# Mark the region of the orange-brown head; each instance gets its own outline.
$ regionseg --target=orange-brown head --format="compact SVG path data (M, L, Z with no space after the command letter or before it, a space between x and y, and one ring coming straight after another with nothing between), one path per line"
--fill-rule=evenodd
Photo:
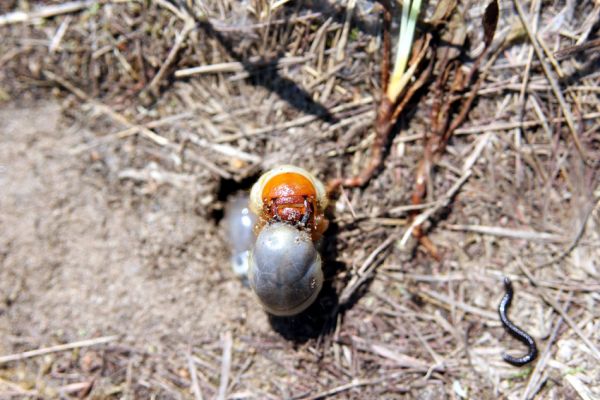
M280 221L302 226L313 232L313 237L318 238L328 226L323 214L328 202L323 184L311 174L302 168L288 165L284 165L273 169L262 175L252 188L250 198L250 207L253 212L260 216L260 220L256 229L261 229L264 224L271 221Z
M269 218L274 218L282 221L296 224L301 223L307 226L311 225L314 221L314 214L316 194L316 190L312 182L303 175L298 173L290 172L277 174L265 184L262 193L263 206L265 211Z

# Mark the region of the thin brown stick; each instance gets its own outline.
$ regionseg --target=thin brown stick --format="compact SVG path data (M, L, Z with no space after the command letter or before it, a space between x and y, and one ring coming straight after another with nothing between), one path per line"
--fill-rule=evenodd
M162 65L157 73L152 80L148 86L147 90L152 93L156 95L158 94L158 88L161 81L163 80L164 76L175 60L176 57L191 31L193 30L195 25L193 20L191 19L187 19L181 32L177 34L174 44Z
M392 104L387 96L383 96L380 103L377 115L375 126L376 135L371 147L371 153L369 161L362 173L357 176L345 179L341 178L335 179L329 182L328 187L328 192L332 193L336 191L340 185L347 187L361 187L366 185L372 178L380 167L383 162L384 153L397 119L408 103L420 88L424 85L431 75L433 66L433 61L431 61L425 70L422 71L419 77L411 86L407 88L404 95L399 97L396 103ZM420 63L425 57L428 52L430 39L428 35L421 50L412 62Z
M486 41L486 46L484 50L476 59L466 80L462 84L462 75L458 66L454 62L450 62L448 48L444 53L441 60L440 72L433 89L435 93L431 114L431 127L432 135L424 135L425 142L423 159L419 162L415 174L415 186L411 198L412 204L417 205L423 202L431 182L431 169L437 159L441 156L454 132L457 127L464 122L487 72L493 63L489 61L484 71L479 76L461 107L457 116L450 122L450 111L454 103L452 94L457 92L461 88L469 85L479 71L479 67L487 53L490 43ZM436 260L440 259L436 246L424 235L420 224L414 225L414 219L410 231ZM452 67L455 67L454 82L449 89L450 93L449 99L445 99L443 87L451 73ZM405 234L404 242L409 239ZM417 217L414 212L413 218Z
M490 59L483 70L479 75L477 80L470 91L466 101L463 104L459 113L453 120L448 129L445 133L443 141L447 142L457 128L463 123L472 107L473 102L477 96L478 91L486 77L489 72L491 66L496 59L500 53L500 51L496 51Z

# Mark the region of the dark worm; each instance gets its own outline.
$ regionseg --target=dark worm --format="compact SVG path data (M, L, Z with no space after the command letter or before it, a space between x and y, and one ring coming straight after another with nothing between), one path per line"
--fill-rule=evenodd
M529 350L528 354L522 357L514 357L504 353L503 356L504 361L516 366L522 366L534 360L537 356L537 347L533 338L527 333L512 323L507 317L507 313L513 298L513 290L511 281L508 277L504 277L504 284L506 293L503 297L501 301L498 309L501 321L507 331L514 337L528 346Z

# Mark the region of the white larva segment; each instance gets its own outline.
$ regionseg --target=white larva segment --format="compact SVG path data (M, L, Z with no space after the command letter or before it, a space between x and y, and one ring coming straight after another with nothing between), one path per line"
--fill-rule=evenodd
M231 265L235 274L243 280L247 279L248 271L248 263L249 251L256 239L253 229L257 219L256 215L249 210L248 197L238 195L228 200L225 210L225 224L231 255Z
M256 215L260 215L263 209L262 192L267 182L275 176L284 173L296 173L305 177L312 183L315 188L317 205L320 210L325 210L328 204L328 200L325 188L322 182L312 174L303 168L291 165L281 165L270 170L262 175L259 179L253 186L250 193L250 208Z

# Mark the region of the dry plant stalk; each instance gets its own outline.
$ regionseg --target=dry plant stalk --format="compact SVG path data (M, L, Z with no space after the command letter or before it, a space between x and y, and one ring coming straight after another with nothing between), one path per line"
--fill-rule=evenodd
M433 84L433 104L431 112L431 132L425 133L424 138L425 143L423 158L417 167L412 201L414 205L422 204L426 195L431 168L443 153L454 132L465 120L486 74L479 74L481 65L488 53L497 25L499 8L496 0L491 1L486 8L483 20L485 48L475 60L467 76L461 71L463 65L459 59L460 52L455 49L464 46L466 39L466 26L457 9L457 0L447 0L439 3L430 22L430 26L449 26L441 37L451 44L438 48L432 32L427 32L413 44L414 25L420 8L420 0L403 4L400 37L394 70L390 77L390 47L391 5L387 2L382 2L384 6L383 51L381 65L381 78L382 94L377 113L375 124L376 135L372 145L370 159L360 175L344 179L340 178L330 181L328 188L331 194L340 187L361 187L367 184L382 165L386 147L394 130L398 118L418 91L435 76ZM440 258L434 246L424 235L420 224L413 228L412 232L435 258ZM412 59L408 60L412 44Z
M381 67L381 78L382 94L377 113L375 124L376 135L371 150L371 158L367 166L360 175L345 179L340 178L330 181L328 185L328 191L333 194L340 186L353 187L361 187L367 184L382 164L386 146L392 133L398 117L415 94L428 80L432 71L430 62L429 66L420 71L418 70L426 56L431 53L429 45L431 40L431 34L427 33L423 38L413 43L413 38L416 22L420 9L420 0L408 3L403 6L400 34L394 69L390 75L390 65L391 41L390 34L392 19L392 7L388 1L382 1L383 7L383 43ZM415 76L419 77L409 86L410 80ZM412 50L412 59L408 60Z
M425 134L425 144L423 158L417 167L415 185L411 200L413 205L423 204L427 192L427 188L431 178L431 169L440 158L455 130L463 123L466 118L485 76L485 72L477 76L483 60L487 54L497 26L499 10L498 3L494 0L487 5L483 18L484 36L484 49L474 62L468 75L464 76L461 70L462 65L458 59L459 53L448 47L442 48L439 55L439 65L438 75L433 87L434 99L432 107L430 120L431 132ZM466 39L465 23L456 12L452 16L456 29L452 32L448 32L448 41L457 46L463 46ZM421 243L435 259L441 259L434 244L430 242L424 234L422 226L418 225L412 231L413 235L419 239ZM460 94L468 91L467 96L463 98ZM417 215L415 211L413 218Z

